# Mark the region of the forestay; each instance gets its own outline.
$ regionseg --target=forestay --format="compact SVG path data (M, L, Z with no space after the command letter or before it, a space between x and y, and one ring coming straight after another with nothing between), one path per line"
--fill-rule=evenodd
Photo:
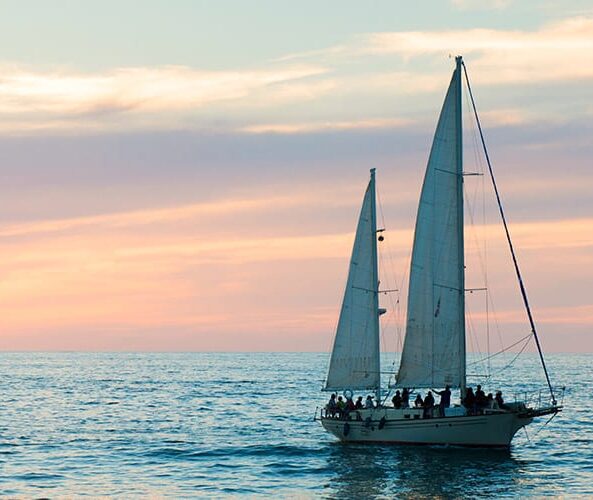
M426 387L461 386L465 384L465 352L463 222L461 123L461 70L459 62L453 75L438 122L423 184L416 222L409 286L406 334L397 381L397 386L414 387Z
M372 170L369 184L366 191L358 223L350 264L347 282L332 352L325 390L377 390L380 386L380 363L378 295L377 291L378 283L374 170Z

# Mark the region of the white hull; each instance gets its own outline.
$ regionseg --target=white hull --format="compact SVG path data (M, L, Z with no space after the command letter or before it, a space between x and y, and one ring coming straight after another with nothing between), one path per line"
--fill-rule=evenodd
M482 415L468 416L448 416L441 418L422 418L422 409L397 410L388 408L358 411L362 420L345 420L334 418L320 418L323 427L344 442L428 445L445 445L487 447L509 447L513 437L520 428L531 423L533 419L532 415L512 412L499 412Z

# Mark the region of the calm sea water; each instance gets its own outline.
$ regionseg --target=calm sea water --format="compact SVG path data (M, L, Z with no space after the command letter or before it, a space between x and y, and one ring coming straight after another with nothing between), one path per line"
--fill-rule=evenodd
M339 444L312 419L316 406L324 404L326 396L318 391L326 369L327 354L175 354L1 353L0 360L2 387L0 394L0 496L49 497L84 495L180 497L260 496L349 498L378 497L544 496L548 495L593 496L593 355L548 355L550 371L556 383L566 384L565 411L543 428L544 419L517 435L509 452L441 447L389 447ZM498 369L511 359L499 359L493 366L494 380L484 383L487 390L508 387L507 393L542 386L543 376L536 357L525 354L507 372L508 383L502 384Z

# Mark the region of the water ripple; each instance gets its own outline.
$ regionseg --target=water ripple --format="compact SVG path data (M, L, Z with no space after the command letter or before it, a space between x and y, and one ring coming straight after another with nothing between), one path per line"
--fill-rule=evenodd
M543 428L542 422L529 428L529 438L518 434L510 451L469 450L452 447L401 447L341 445L312 420L314 409L324 403L325 396L319 393L319 380L323 379L327 357L319 354L222 354L0 353L0 376L9 382L0 394L0 495L8 497L54 497L93 496L152 497L231 496L357 498L413 498L591 496L593 467L590 389L593 385L593 355L551 355L548 363L556 381L571 383L564 412ZM527 354L505 381L493 380L491 386L507 387L506 394L542 384L537 358Z

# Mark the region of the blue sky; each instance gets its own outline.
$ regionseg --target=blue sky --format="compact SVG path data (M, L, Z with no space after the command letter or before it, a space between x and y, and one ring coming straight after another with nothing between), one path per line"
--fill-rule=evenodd
M585 1L556 2L455 0L450 2L314 2L252 1L0 2L0 181L3 203L0 219L1 254L5 264L0 294L6 349L95 349L322 350L330 344L345 276L352 235L369 168L377 167L382 204L391 231L392 280L403 283L401 302L405 305L405 280L418 194L435 124L457 52L464 54L511 223L514 229L543 337L552 350L592 350L593 300L588 286L593 280L592 152L593 112L593 7ZM507 262L492 256L493 294L498 286L500 321L512 342L526 327ZM466 113L466 169L484 167L475 161L474 131ZM498 239L491 242L497 256L505 250Z
M39 65L66 64L84 70L106 69L114 66L184 64L211 69L246 67L295 52L325 48L362 33L398 30L425 30L462 28L479 23L481 27L512 29L532 29L555 17L576 15L588 7L586 1L561 5L557 2L517 2L507 8L496 8L496 2L464 2L424 1L420 7L410 2L376 1L366 2L328 0L323 2L306 0L299 2L264 0L174 1L165 3L153 0L85 2L57 0L53 2L23 1L1 1L0 39L5 59ZM495 7L478 8L481 4Z

